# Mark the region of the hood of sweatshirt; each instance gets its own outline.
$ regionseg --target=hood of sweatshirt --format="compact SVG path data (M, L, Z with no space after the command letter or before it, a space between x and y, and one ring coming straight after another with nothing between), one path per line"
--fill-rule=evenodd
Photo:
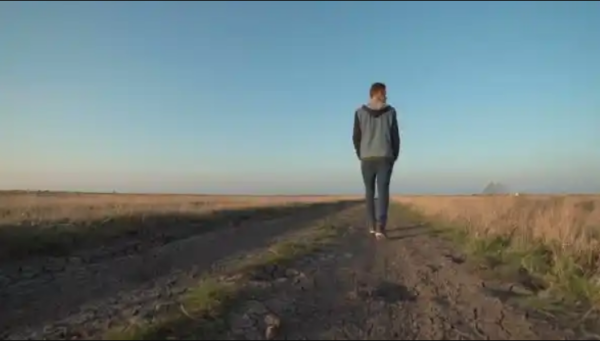
M374 117L378 117L382 115L388 111L390 107L387 103L383 103L378 101L372 101L367 104L363 105L363 109L367 112L372 116Z

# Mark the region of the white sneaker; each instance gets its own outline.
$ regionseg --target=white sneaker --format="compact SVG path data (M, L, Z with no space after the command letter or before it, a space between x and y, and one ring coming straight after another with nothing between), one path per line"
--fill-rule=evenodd
M376 232L375 235L376 239L380 240L385 239L387 239L387 235L384 233L380 232Z

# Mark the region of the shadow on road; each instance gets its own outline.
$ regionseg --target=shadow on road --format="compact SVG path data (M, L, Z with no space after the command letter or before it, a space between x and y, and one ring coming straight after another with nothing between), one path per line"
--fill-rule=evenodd
M389 236L388 240L398 240L411 238L425 235L429 235L431 236L436 235L439 233L437 230L433 230L426 224L411 224L413 225L401 226L397 228L390 229Z
M94 260L105 257L108 252L112 257L116 254L138 253L141 251L182 239L224 228L235 228L252 221L272 219L319 209L340 209L354 202L342 201L327 203L298 204L241 209L216 210L212 212L186 213L148 213L110 217L105 219L78 223L61 224L56 222L41 223L34 226L12 225L0 225L0 264L7 262L41 256L63 257L71 255L79 251L95 251L93 255L88 256Z

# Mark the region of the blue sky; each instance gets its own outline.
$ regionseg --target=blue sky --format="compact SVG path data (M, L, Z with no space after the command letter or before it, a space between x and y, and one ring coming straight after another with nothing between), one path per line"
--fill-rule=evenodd
M390 102L398 109L402 133L402 150L392 184L395 193L478 193L489 180L501 181L517 191L600 191L600 2L164 2L0 2L0 188L31 188L157 192L276 193L361 193L362 183L351 140L354 110L368 99L368 88L375 80L387 83Z

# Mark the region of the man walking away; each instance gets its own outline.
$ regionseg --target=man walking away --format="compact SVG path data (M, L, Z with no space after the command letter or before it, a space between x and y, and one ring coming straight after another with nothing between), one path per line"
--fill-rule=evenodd
M389 188L394 164L398 158L400 147L400 141L396 110L391 106L387 104L386 87L384 83L374 83L370 88L370 102L356 110L354 119L353 140L355 151L361 163L361 168L365 189L365 195L367 210L367 223L370 229L370 233L375 235L379 240L387 237L386 230L389 202ZM375 188L378 192L377 209L375 203Z

